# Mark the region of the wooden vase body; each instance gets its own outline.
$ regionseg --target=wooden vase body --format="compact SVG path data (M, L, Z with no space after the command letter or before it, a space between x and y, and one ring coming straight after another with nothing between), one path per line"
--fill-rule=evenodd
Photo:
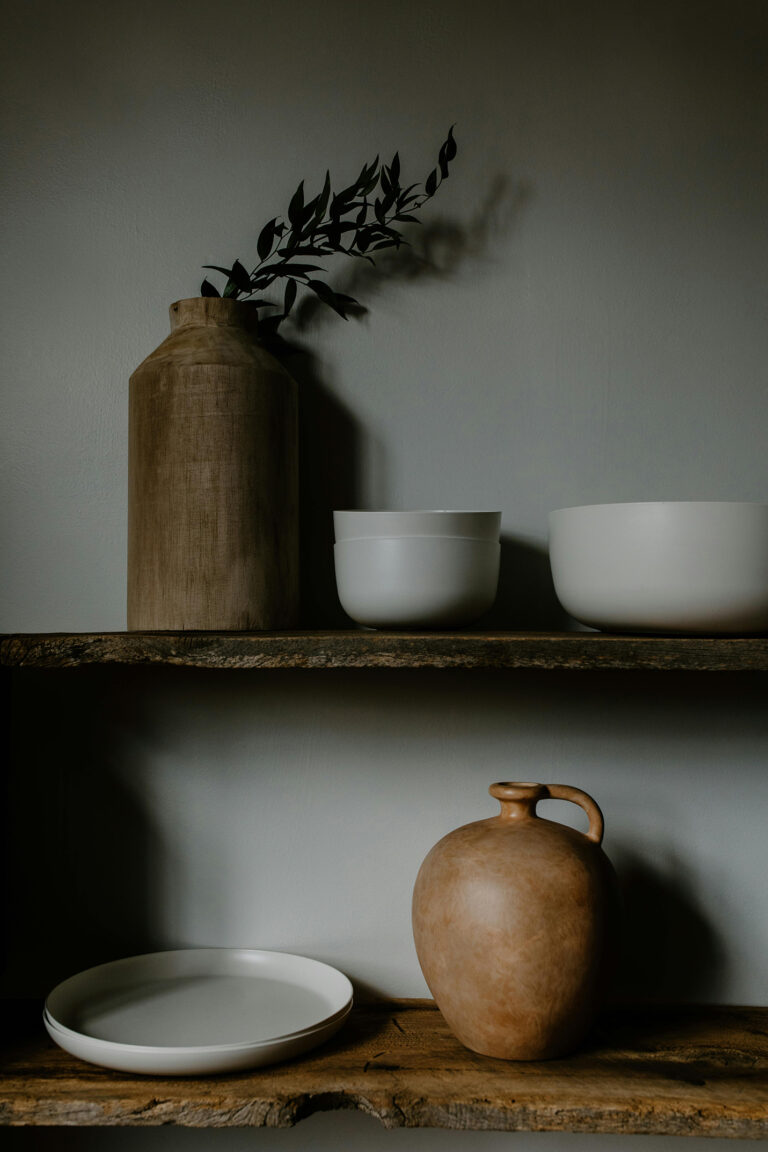
M612 867L600 847L602 818L596 804L587 795L567 786L507 783L492 786L491 793L503 801L501 815L462 826L436 844L423 862L414 888L413 923L416 948L425 979L451 1030L464 1045L481 1054L515 1060L546 1059L575 1049L591 1023L604 971L615 897ZM574 800L588 810L591 830L587 835L535 815L536 800L550 796Z
M129 442L128 624L130 630L268 630L294 627L298 617L298 477L297 388L291 376L254 338L255 312L249 304L226 299L196 298L171 305L171 334L135 371L130 379Z

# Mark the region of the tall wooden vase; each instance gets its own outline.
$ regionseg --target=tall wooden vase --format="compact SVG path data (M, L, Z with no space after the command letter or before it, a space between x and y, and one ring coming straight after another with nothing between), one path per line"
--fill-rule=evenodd
M298 616L298 448L296 383L278 362L255 338L255 310L246 302L215 298L194 298L176 302L170 308L171 334L134 372L130 380L128 582L128 628L132 630L268 630L294 627Z

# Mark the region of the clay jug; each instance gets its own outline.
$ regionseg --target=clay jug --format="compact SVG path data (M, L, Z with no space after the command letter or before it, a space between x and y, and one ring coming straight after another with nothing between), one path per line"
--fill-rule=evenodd
M133 373L130 383L129 429L128 629L147 630L257 630L295 627L298 613L298 466L297 387L291 376L256 339L257 311L248 302L203 297L178 301L171 306L171 334Z
M428 985L451 1030L464 1045L481 1054L513 1060L538 1060L564 1054L576 1048L591 1024L604 976L615 911L615 876L601 846L604 822L598 805L585 792L571 786L505 782L492 785L489 792L502 803L500 815L457 828L436 844L425 858L416 881L413 899L413 930L418 957ZM543 798L567 799L581 806L590 818L587 834L536 816L536 803Z

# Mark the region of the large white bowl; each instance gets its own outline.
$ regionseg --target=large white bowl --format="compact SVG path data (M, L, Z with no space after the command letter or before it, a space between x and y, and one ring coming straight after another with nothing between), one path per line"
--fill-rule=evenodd
M388 510L376 511L354 510L340 510L334 512L335 541L340 542L347 539L368 538L390 538L402 536L427 536L458 537L499 541L501 512L495 511L410 510L400 511Z
M430 628L466 624L481 616L494 602L498 582L500 545L496 540L430 536L408 536L392 538L362 538L341 540L334 547L337 588L342 607L357 623L378 628Z
M599 629L618 631L738 634L768 630L768 504L728 502L691 502L684 501L592 505L560 509L550 514L550 557L555 590L564 609L580 622Z

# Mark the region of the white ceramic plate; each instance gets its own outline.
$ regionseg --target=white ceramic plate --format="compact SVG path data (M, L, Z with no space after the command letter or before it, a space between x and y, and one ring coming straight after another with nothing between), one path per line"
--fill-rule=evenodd
M342 1025L352 1006L352 987L347 977L329 965L301 956L260 950L203 948L156 953L124 959L87 970L59 984L47 998L43 1019L50 1037L65 1050L85 1061L124 1071L158 1075L204 1075L244 1069L292 1058L329 1038Z

